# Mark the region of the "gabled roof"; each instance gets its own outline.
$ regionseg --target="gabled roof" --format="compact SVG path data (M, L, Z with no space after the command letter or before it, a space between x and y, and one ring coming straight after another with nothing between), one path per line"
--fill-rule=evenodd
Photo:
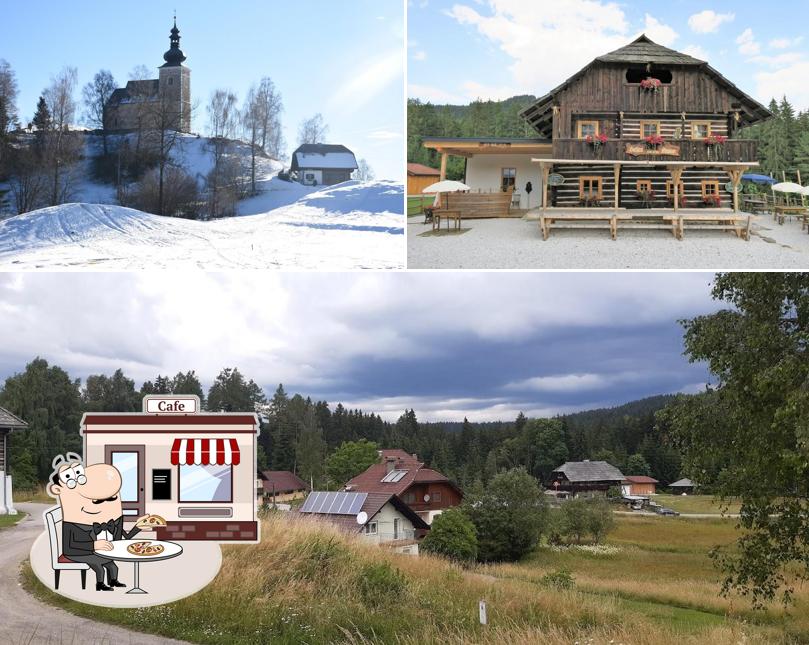
M345 489L350 491L383 493L401 495L415 483L445 483L462 495L462 491L445 476L439 472L424 466L416 457L398 449L381 450L381 461L373 465L346 483ZM388 473L388 456L393 462L392 469L405 472L397 481L382 481Z
M302 144L293 152L290 170L311 169L342 169L353 170L357 169L357 163L353 152L343 145L337 144Z
M24 421L9 411L3 408L0 408L0 428L14 430L27 428L28 424Z
M432 168L422 164L416 163L407 163L407 172L408 176L440 176L440 172L438 169Z
M683 478L673 483L669 484L669 487L695 487L694 483L688 478Z
M575 82L595 65L602 64L616 64L639 65L650 63L661 65L675 65L691 67L702 67L703 71L729 92L738 98L744 110L740 111L743 125L749 125L772 117L772 113L764 106L744 92L707 63L683 53L656 44L644 34L626 46L597 58L562 83L521 111L519 115L524 119L541 135L550 137L552 133L552 121L551 117L555 96Z
M358 533L362 531L365 525L372 521L387 503L391 503L397 510L410 520L415 529L429 529L429 525L395 494L389 493L368 493L360 511L367 513L367 521L363 524L358 524L355 515L344 515L320 513L304 513L299 510L299 514L330 522L342 530L349 533Z
M638 63L644 64L648 63L674 65L701 65L706 62L655 43L644 34L643 34L634 41L627 45L595 59L600 62L633 64Z
M159 79L148 79L146 80L129 80L125 88L118 88L114 90L107 101L107 105L114 105L138 101L151 100L157 97L159 92Z
M309 485L292 472L288 471L261 471L259 474L265 492L272 493L274 489L276 493L282 493L300 491L305 491L309 489Z
M646 476L633 476L627 475L624 480L629 483L638 484L656 484L660 482L652 477Z
M622 482L625 478L619 469L604 461L579 461L577 462L567 462L553 471L554 474L563 474L568 481L573 482L594 482L613 481Z

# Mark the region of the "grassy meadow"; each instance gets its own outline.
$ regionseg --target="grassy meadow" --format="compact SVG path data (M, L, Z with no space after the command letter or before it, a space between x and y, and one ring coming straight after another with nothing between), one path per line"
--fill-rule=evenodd
M710 514L719 514L723 512L731 514L738 514L741 503L731 500L723 504L711 495L681 495L659 494L651 498L656 502L662 506L670 508L681 513Z
M790 617L778 605L767 612L753 612L742 598L719 598L719 577L705 553L712 545L731 542L736 535L732 520L699 520L679 518L621 517L605 546L577 548L541 547L520 563L481 566L469 571L430 556L410 557L358 542L330 527L273 515L263 521L261 545L225 545L222 570L210 586L193 596L165 606L135 610L98 608L70 601L45 589L26 564L23 573L24 586L46 601L83 616L199 643L480 643L517 643L664 644L796 643L809 641L809 591L798 591ZM546 575L566 568L575 580L572 588L559 588ZM478 600L488 601L489 626L478 624Z
M24 519L27 514L18 510L17 515L0 515L0 529L10 527L15 525Z

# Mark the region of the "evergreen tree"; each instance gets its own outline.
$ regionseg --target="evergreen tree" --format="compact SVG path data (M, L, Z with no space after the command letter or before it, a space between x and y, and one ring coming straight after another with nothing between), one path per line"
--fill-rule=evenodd
M51 127L51 114L44 96L40 95L36 110L31 124L36 128L35 137L35 147L41 154L44 150L44 146L47 134Z
M209 389L207 400L207 409L211 411L242 412L254 412L258 404L265 403L266 399L260 387L252 379L246 382L238 368L224 368Z

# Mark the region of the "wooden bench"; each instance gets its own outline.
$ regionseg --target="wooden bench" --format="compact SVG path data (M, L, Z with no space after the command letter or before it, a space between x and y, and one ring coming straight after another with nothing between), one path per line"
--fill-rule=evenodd
M685 227L695 230L716 230L733 231L738 237L750 241L751 215L743 216L731 214L684 214L682 215L666 215L661 218L671 223L675 237L679 240L683 240Z
M447 230L449 230L449 220L453 220L455 229L460 230L461 226L461 210L445 209L433 209L433 216L432 220L433 230L440 229L440 223L442 217L447 220Z
M802 219L802 228L804 227L805 219L807 212L807 208L802 206L792 205L776 205L773 210L773 215L780 225L783 225L786 216L795 216Z
M540 214L539 225L544 241L549 238L551 228L562 229L609 229L612 239L616 240L617 235L618 220L631 219L631 215L612 212L604 213L589 212L581 213L545 213Z

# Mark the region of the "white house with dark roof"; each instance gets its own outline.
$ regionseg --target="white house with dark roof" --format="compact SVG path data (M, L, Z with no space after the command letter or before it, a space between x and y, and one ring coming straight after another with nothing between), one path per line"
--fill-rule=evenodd
M12 478L8 471L8 449L7 436L12 432L25 429L29 426L27 423L4 408L0 408L0 515L16 515L17 513L13 506L12 491Z
M302 144L293 152L290 169L291 176L301 184L313 186L324 185L332 185L351 180L351 175L358 167L354 153L343 145L335 144L319 144Z

